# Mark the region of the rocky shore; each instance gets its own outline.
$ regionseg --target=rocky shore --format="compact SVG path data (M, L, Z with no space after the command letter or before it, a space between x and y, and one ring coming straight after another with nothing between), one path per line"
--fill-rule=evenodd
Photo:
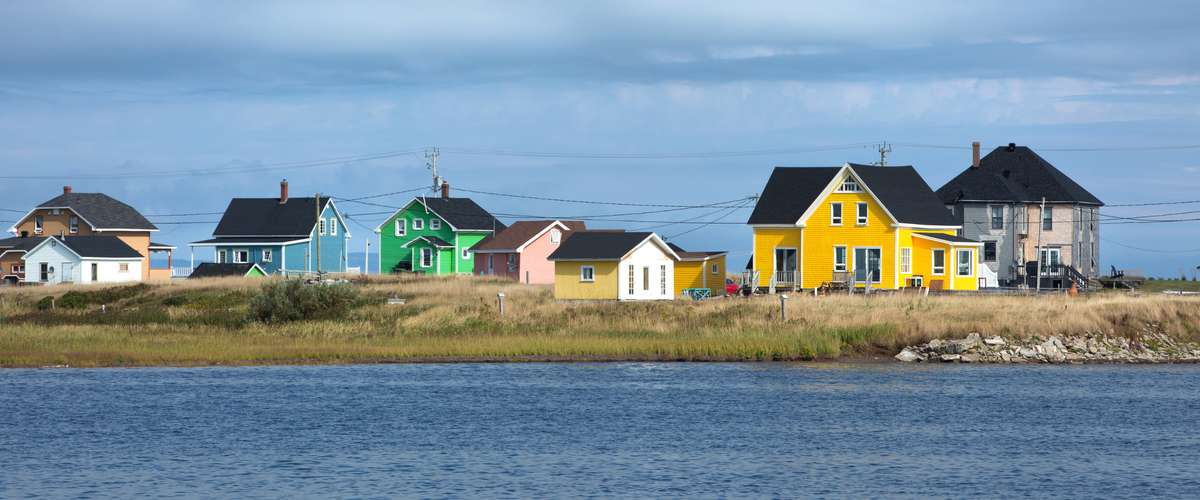
M984 337L977 333L971 333L964 338L955 340L935 339L925 344L907 347L894 357L903 362L1000 363L1183 363L1200 363L1200 344L1178 342L1161 333L1145 333L1132 339L1099 334L1054 336L1044 337L1034 336L1022 339L1007 338L999 336Z

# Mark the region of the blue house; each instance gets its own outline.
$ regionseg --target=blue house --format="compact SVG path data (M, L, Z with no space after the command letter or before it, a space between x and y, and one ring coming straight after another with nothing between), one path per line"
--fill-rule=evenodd
M280 198L234 198L227 207L211 239L190 243L189 247L213 247L216 263L256 264L268 274L308 272L345 272L347 267L348 240L351 236L345 220L329 197L316 198L312 197L289 198L287 180L280 183Z

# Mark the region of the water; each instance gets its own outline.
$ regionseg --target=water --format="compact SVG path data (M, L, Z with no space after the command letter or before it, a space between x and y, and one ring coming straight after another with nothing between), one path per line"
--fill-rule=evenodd
M972 496L1195 497L1200 491L1200 366L994 367L830 364L480 364L374 366L0 371L0 497L126 497L140 495L196 497L383 497L745 496L954 497Z

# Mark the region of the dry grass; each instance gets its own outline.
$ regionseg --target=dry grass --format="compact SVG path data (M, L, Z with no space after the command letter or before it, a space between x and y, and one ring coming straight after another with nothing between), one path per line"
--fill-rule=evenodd
M365 295L375 299L343 320L266 325L247 320L245 301L256 293L262 281L239 279L189 281L154 286L144 293L109 306L107 314L96 311L37 311L35 305L40 298L82 288L56 287L0 290L0 366L114 366L494 360L790 360L887 353L937 337L959 337L969 332L1022 336L1098 332L1130 336L1151 328L1187 340L1200 340L1200 298L1099 294L1085 298L998 296L953 296L795 297L788 303L788 323L779 322L776 297L664 303L556 302L549 288L474 278L373 278L354 285ZM497 316L496 292L506 293L506 316ZM387 296L405 297L406 305L383 305Z

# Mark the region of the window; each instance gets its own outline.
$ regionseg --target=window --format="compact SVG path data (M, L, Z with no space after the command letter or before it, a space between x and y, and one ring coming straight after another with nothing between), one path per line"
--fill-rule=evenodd
M900 272L904 274L911 274L912 270L912 249L909 247L900 248Z
M24 266L20 264L12 264L11 267L11 273L15 274L24 273Z
M634 275L635 269L633 265L628 265L628 292L631 296L635 291L635 279Z
M326 233L326 222L323 218L318 221L318 234L321 235L325 235Z
M860 186L854 178L848 176L848 177L844 179L837 192L847 192L851 193L856 192L861 192L862 190Z
M507 266L508 272L512 273L517 271L518 267L518 258L517 254L513 253L509 253L507 256Z
M858 202L857 205L856 221L857 225L863 226L867 225L868 221L868 204L865 202Z
M711 273L715 275L719 275L720 273L719 266L720 265L715 263L711 265Z
M996 254L997 248L997 241L983 241L983 254L982 259L986 262L994 262L997 258Z
M119 266L119 272L125 273L129 271L129 264L127 263L120 263Z
M429 220L429 228L432 230L440 230L441 228L441 220L439 219L434 218Z
M855 282L865 282L869 279L873 283L877 283L881 282L881 248L861 248L854 248L854 262Z
M69 232L72 234L78 233L79 227L79 222L78 217L72 215L69 219Z
M486 254L487 264L487 275L494 275L494 254Z
M217 253L217 263L223 263L227 262L227 251L225 250L219 250Z
M660 265L660 295L667 295L667 265Z
M1043 248L1041 251L1041 272L1044 274L1048 274L1057 271L1061 262L1061 250L1058 248Z
M406 235L407 229L407 221L404 219L396 219L394 225L394 235L398 237Z
M420 248L420 263L421 267L431 267L433 258L433 252L431 248Z
M412 226L414 230L422 230L424 227L424 220L422 219L413 219L412 222Z
M647 266L642 266L642 275L643 291L649 291L650 284L650 268Z
M44 221L42 215L35 215L35 223L34 234L43 234L43 227Z
M831 203L831 225L837 226L842 224L842 203L838 202L833 202L835 203Z
M1042 212L1042 229L1048 231L1053 230L1053 206L1047 206Z
M264 248L261 253L262 253L262 262L272 262L273 254L272 249Z
M834 246L834 272L845 272L847 269L847 248L844 246Z
M96 263L92 263L91 266L91 281L93 282L97 282L98 280L98 264Z
M923 288L923 276L914 276L907 279L907 283L909 288Z
M335 236L337 235L338 231L337 223L336 218L330 218L328 225L330 235Z
M580 282L594 282L594 266L581 266L580 271Z
M931 271L933 275L945 275L945 249L932 249L932 267Z
M1004 227L1003 206L990 206L991 218L991 229L996 230L1002 230Z
M238 249L233 252L234 263L245 263L249 262L249 251L245 249Z
M461 258L464 259L470 259L471 257L470 250L467 248L463 248L461 251Z
M971 276L973 273L973 264L972 251L968 249L960 249L956 251L957 255L957 276Z
M552 229L550 233L550 239L551 243L556 244L560 243L562 234L560 230L556 229Z

